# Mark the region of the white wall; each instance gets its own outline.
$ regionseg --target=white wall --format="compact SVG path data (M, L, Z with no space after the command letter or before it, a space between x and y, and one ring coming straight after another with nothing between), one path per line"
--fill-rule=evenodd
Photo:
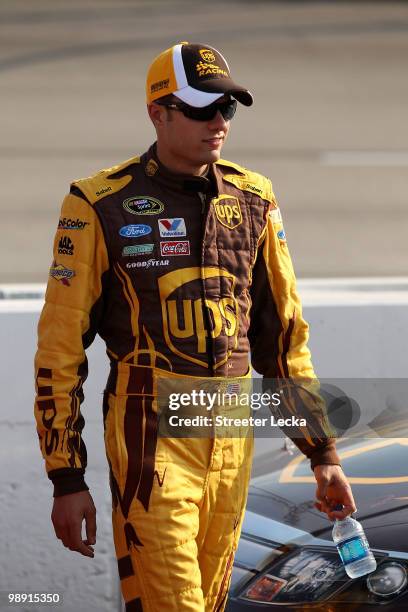
M59 609L63 612L112 612L119 609L120 598L110 522L111 504L106 460L104 454L101 397L107 374L107 359L101 342L98 338L88 352L90 374L85 386L86 399L82 407L86 423L84 437L88 452L87 482L90 487L97 509L97 541L94 560L65 549L55 537L50 519L53 498L51 482L46 477L36 435L33 414L34 381L33 376L33 358L36 348L36 325L42 300L2 299L0 303L0 336L3 353L0 371L0 383L3 394L0 422L1 447L0 498L1 505L0 522L1 543L0 582L2 591L9 590L61 593L65 601ZM380 377L408 377L404 348L408 326L408 279L348 279L335 281L315 280L299 282L299 289L303 298L305 318L309 321L311 330L310 345L316 370L320 377ZM42 287L20 287L2 286L0 292L5 297L28 291L35 295ZM259 440L258 455L262 453L271 441ZM33 605L26 610L41 610Z
M95 342L88 352L92 374L90 382L85 384L86 402L83 407L86 423L85 439L89 456L89 465L86 480L91 490L97 510L97 541L94 560L67 550L56 538L50 518L53 502L51 481L47 478L40 453L33 415L33 397L34 391L33 358L36 348L35 330L39 312L12 313L3 311L0 315L0 330L1 346L6 348L0 375L0 384L3 391L0 424L1 447L0 498L1 505L0 522L1 543L0 582L2 591L59 592L63 597L63 606L56 608L64 612L112 612L118 609L119 601L116 562L112 554L113 547L110 524L111 505L104 449L101 404L101 393L107 370L101 341ZM30 605L27 610L43 610L47 608Z

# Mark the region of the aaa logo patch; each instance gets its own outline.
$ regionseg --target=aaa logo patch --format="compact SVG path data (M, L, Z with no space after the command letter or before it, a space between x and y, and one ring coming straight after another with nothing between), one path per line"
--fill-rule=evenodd
M214 198L212 201L218 221L224 226L230 229L233 229L239 226L242 222L242 213L240 203L237 197L226 195L221 195L217 198Z

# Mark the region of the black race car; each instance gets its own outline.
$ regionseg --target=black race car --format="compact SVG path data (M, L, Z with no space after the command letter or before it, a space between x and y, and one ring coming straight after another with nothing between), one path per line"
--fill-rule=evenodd
M285 453L279 453L274 472L252 479L241 538L234 565L227 611L236 612L313 609L329 612L408 610L408 438L390 438L341 441L337 445L344 470L350 481L358 510L355 516L362 524L371 548L377 560L377 568L375 572L354 580L347 577L331 535L333 524L326 516L314 508L315 482L308 460L296 452L292 459ZM406 430L399 435L408 435Z

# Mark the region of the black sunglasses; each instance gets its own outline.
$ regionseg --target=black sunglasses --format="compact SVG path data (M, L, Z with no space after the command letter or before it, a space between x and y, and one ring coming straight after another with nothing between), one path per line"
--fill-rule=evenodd
M225 121L231 120L235 114L237 106L237 100L231 100L220 103L215 102L205 107L194 107L182 102L178 103L155 102L158 104L177 111L182 112L185 117L198 121L209 121L214 119L219 110Z

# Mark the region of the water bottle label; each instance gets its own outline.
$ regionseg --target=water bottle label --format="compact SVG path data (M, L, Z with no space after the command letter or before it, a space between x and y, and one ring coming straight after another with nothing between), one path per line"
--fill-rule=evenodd
M347 565L354 562L362 559L368 556L370 551L367 539L363 536L355 536L337 544L337 548L340 555L342 561L344 565Z

